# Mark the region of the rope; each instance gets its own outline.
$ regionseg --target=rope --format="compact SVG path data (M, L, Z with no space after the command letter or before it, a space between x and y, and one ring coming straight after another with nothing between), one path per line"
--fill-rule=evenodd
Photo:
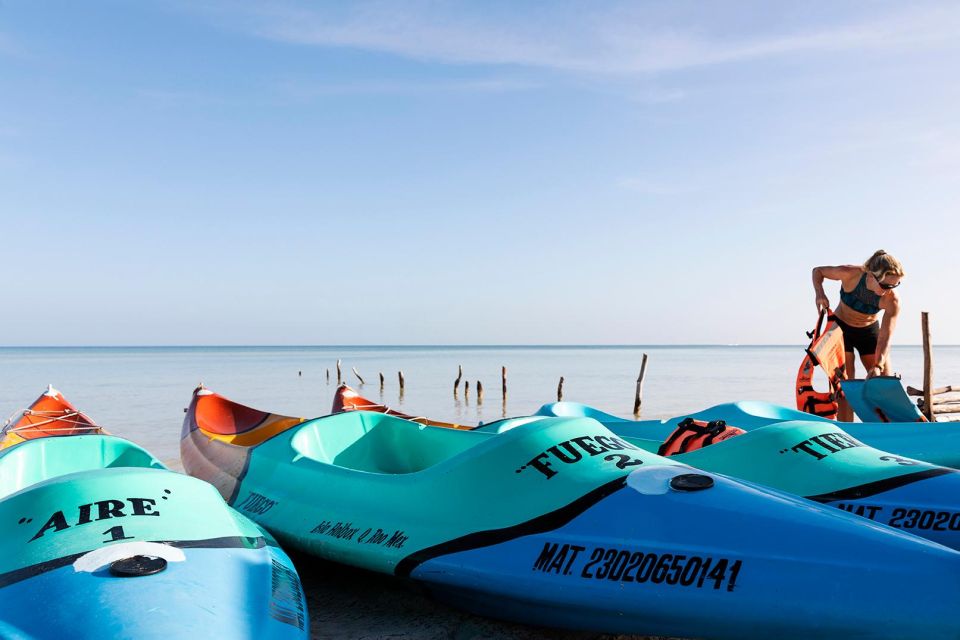
M9 433L15 433L35 429L42 426L58 422L62 422L72 426L48 428L44 430L49 432L68 431L74 431L78 429L87 430L98 432L102 431L103 427L97 425L79 411L66 411L62 412L48 411L36 411L27 409L22 412L22 416L36 416L47 419L42 421L5 429Z

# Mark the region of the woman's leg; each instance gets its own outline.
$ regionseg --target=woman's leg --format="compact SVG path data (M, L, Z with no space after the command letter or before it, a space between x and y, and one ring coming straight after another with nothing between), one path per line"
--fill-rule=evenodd
M853 410L847 401L842 397L838 403L838 421L845 422L853 422ZM855 355L852 351L845 353L845 373L846 379L854 379L855 375Z
M877 357L875 353L866 353L861 355L861 360L867 372L868 376L870 373L876 365Z

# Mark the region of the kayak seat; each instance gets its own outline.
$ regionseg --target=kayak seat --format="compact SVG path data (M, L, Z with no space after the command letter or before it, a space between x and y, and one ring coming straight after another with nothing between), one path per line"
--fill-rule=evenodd
M162 469L163 465L145 450L129 441L113 436L93 435L29 440L6 450L0 456L0 498L4 497L50 478L76 472L115 467L146 467Z
M292 436L291 445L301 456L323 463L360 471L385 474L407 474L424 470L471 448L478 440L489 436L485 434L426 426L384 414L359 411L325 417L306 423Z

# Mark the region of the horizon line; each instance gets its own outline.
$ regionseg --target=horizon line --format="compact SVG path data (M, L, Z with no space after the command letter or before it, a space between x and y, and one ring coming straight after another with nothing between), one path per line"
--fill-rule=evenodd
M805 343L798 343L619 343L615 344L579 343L556 344L540 343L533 344L507 343L444 344L432 343L384 344L113 344L37 345L0 345L0 349L84 349L88 348L113 349L141 348L146 349L181 348L350 348L535 348L649 348L704 347L734 348L739 347L788 347L795 348ZM902 347L923 347L922 343L891 345L891 348ZM934 347L955 347L960 345L956 344L941 344Z

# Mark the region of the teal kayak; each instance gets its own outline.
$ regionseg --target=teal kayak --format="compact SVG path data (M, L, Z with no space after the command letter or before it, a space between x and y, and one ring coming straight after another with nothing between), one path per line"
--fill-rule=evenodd
M227 506L211 485L167 469L145 450L127 440L107 434L52 388L4 429L0 465L0 514L6 551L0 558L0 591L5 605L0 616L0 637L21 639L60 638L85 639L119 638L167 640L197 638L301 640L308 637L308 621L300 581L288 557L258 525Z
M195 393L182 426L181 455L186 472L213 483L226 499L293 548L335 561L416 580L438 597L475 612L540 625L610 632L712 638L960 638L960 621L954 614L960 599L960 554L941 545L780 492L697 469L637 447L590 418L527 418L503 433L429 427L382 413L359 411L306 420L255 410L201 388Z

